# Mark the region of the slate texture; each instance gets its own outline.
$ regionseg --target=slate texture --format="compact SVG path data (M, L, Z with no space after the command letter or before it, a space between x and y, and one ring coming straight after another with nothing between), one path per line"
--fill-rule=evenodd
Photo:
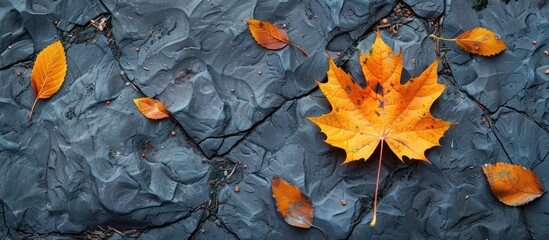
M142 0L28 1L8 0L0 3L0 125L0 239L44 238L69 239L76 237L123 239L322 239L322 234L316 229L304 230L287 225L276 211L269 183L275 175L299 186L315 205L315 225L325 229L331 239L544 239L549 233L549 197L545 195L523 207L506 207L493 197L481 168L484 163L511 162L534 170L545 189L549 186L549 113L549 76L543 72L548 68L549 7L545 1L491 1L480 11L479 1L424 0L382 1L339 0L335 1ZM346 153L323 142L325 136L307 117L329 113L330 106L314 81L324 81L329 54L362 85L366 83L358 62L358 52L368 52L377 26L381 26L382 37L393 49L402 51L406 76L417 76L438 56L436 42L428 37L432 32L450 38L477 26L493 29L507 42L508 50L490 59L462 52L453 42L441 42L439 50L444 54L438 81L449 85L431 110L435 116L456 123L441 140L441 146L426 152L431 164L413 161L400 162L389 150L383 153L377 226L370 229L377 164L377 151L370 160L341 165ZM27 117L34 98L29 78L34 59L40 50L58 39L62 40L68 59L68 74L61 90L50 99L40 100L31 121ZM286 26L291 41L308 51L308 57L290 46L274 52L260 47L251 37L245 20L254 18ZM131 99L146 96L163 101L175 120L151 121L140 114ZM107 20L101 32L89 22ZM389 19L389 26L379 25L381 18Z

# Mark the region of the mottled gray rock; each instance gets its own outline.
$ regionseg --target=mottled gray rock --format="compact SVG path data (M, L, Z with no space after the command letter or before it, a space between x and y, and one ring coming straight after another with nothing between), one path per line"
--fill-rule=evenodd
M68 1L27 1L9 0L17 11L24 15L27 20L37 19L38 16L43 16L47 18L40 19L46 21L41 23L40 27L36 26L38 28L46 27L44 23L57 21L57 25L56 27L64 31L69 31L76 25L85 25L92 19L105 12L105 8L101 2L96 0Z
M174 223L168 225L163 227L153 229L144 233L140 235L137 239L142 240L170 239L189 239L197 227L200 220L200 216L204 213L201 211L196 211L198 212L191 213L189 217Z
M414 12L414 13L423 18L439 18L442 14L444 11L445 4L445 0L403 0L403 2L410 6Z
M221 221L217 219L217 220L214 221L210 220L206 220L200 228L199 230L198 228L195 235L193 235L194 239L198 240L202 240L202 239L206 240L210 239L223 240L234 240L238 239L236 235L235 234L230 232L223 226Z

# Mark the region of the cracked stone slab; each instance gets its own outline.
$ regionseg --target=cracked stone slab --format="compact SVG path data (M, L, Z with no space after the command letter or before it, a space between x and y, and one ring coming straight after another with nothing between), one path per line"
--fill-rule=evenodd
M168 120L156 121L149 120L139 113L132 100L140 96L120 75L121 70L110 49L107 40L102 34L96 40L83 44L65 43L69 72L61 89L53 98L38 101L32 121L27 118L34 96L29 79L30 71L18 68L0 71L1 78L13 83L0 90L0 105L2 109L0 134L0 160L0 198L5 212L7 208L13 215L10 222L11 226L23 232L46 234L53 232L77 233L98 225L106 224L128 228L160 225L184 218L190 211L209 199L209 165L202 162L202 157L188 142L175 124ZM17 76L16 71L27 73ZM176 137L172 136L171 131L176 131Z
M60 239L69 239L78 233L103 225L127 230L132 228L147 229L138 237L142 239L181 238L210 239L318 239L323 237L316 229L304 230L288 226L276 211L269 184L273 176L280 176L299 187L310 197L315 207L314 223L327 231L332 239L396 238L443 239L543 239L547 234L547 195L519 208L504 207L492 194L481 169L482 164L511 161L533 169L546 189L548 181L549 118L547 112L549 58L542 54L547 47L549 9L544 1L493 1L482 11L473 10L476 0L456 1L405 0L415 14L394 36L382 29L383 38L395 49L402 49L406 76L418 76L436 57L433 41L426 36L431 32L427 18L445 16L442 37L452 37L477 26L487 27L499 33L508 44L508 50L493 58L474 56L460 50L452 43L443 43L449 50L445 57L454 75L438 79L449 86L431 110L436 116L456 123L441 140L441 146L426 152L432 164L409 161L402 163L389 151L385 151L381 174L378 225L370 229L377 165L375 153L371 159L343 165L344 152L323 143L325 136L306 118L329 112L330 107L313 82L324 78L327 67L326 50L345 53L343 67L362 85L368 80L361 74L355 49L366 52L373 41L373 25L393 11L397 2L355 0L299 2L291 1L222 1L176 0L148 1L38 1L24 2L11 0L0 2L0 76L7 84L0 91L0 238L23 238L17 231ZM30 70L26 67L41 49L57 39L63 39L67 51L69 71L61 91L50 99L39 101L33 121L27 121L27 115L34 97L28 81ZM248 32L245 20L251 18L269 21L280 27L285 24L291 40L308 51L309 58L290 46L278 51L265 50L255 43ZM149 97L156 97L165 103L178 122L147 120L137 110L131 100L141 96L126 81L126 76ZM208 179L223 174L201 160L217 155L233 163L242 162L227 185L212 190ZM88 21L102 14L111 14L112 40L88 25ZM206 218L198 207L210 200L219 200L219 209ZM471 99L475 99L488 108L482 110ZM125 238L115 234L112 239Z

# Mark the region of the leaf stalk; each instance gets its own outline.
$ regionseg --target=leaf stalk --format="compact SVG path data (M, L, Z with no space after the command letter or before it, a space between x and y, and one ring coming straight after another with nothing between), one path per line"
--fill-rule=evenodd
M452 39L437 37L436 35L432 34L428 36L430 37L438 40L449 41L454 41L455 43L456 39Z

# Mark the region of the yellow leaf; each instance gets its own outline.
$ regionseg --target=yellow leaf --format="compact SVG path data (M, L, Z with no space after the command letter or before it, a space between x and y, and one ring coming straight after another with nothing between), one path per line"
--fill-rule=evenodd
M137 107L142 114L148 118L156 120L170 117L169 113L162 103L160 101L149 98L136 98L138 99L133 99L134 102Z
M367 87L363 89L351 79L350 75L335 65L331 57L329 60L328 83L318 83L320 88L332 106L332 111L326 115L310 118L327 136L326 142L333 146L344 149L346 153L345 163L361 159L367 160L381 142L381 153L385 142L401 160L406 156L412 159L428 161L424 153L427 149L439 145L439 140L451 124L442 120L434 118L430 112L431 105L443 92L446 86L437 82L437 68L439 60L434 61L419 77L413 78L403 85L400 83L402 68L402 55L394 53L390 47L384 43L378 31L375 42L368 54L360 54L360 61L364 75L368 83ZM373 219L370 226L374 226L376 221L377 195L381 162L382 157L380 153Z
M364 75L368 82L368 86L364 89L354 82L348 74L334 64L331 57L327 83L319 83L320 88L331 104L333 109L330 113L319 117L310 118L327 136L326 142L334 146L344 149L347 155L344 163L361 159L368 159L381 141L385 141L397 156L402 160L403 156L419 160L428 161L424 154L425 150L438 145L439 139L449 127L450 123L434 118L430 112L431 105L443 92L445 86L437 82L437 68L439 60L434 61L419 77L410 79L404 86L400 84L402 68L402 55L394 53L383 41L378 32L376 40L369 54L361 54L360 59Z
M467 31L463 33L455 39L451 39L438 37L433 34L430 35L430 37L440 40L449 41L455 41L458 46L463 50L471 53L483 56L492 56L502 52L506 49L505 43L501 38L501 37L492 31L484 28L479 27L474 29Z
M456 44L462 49L467 52L484 56L490 56L495 55L505 50L506 46L503 40L497 35L493 32L487 29L479 27L465 32L456 38Z
M61 43L59 40L50 45L40 52L37 57L31 74L31 82L35 95L35 99L29 117L31 120L33 111L38 99L44 99L49 98L58 92L65 79L67 68L65 52Z

